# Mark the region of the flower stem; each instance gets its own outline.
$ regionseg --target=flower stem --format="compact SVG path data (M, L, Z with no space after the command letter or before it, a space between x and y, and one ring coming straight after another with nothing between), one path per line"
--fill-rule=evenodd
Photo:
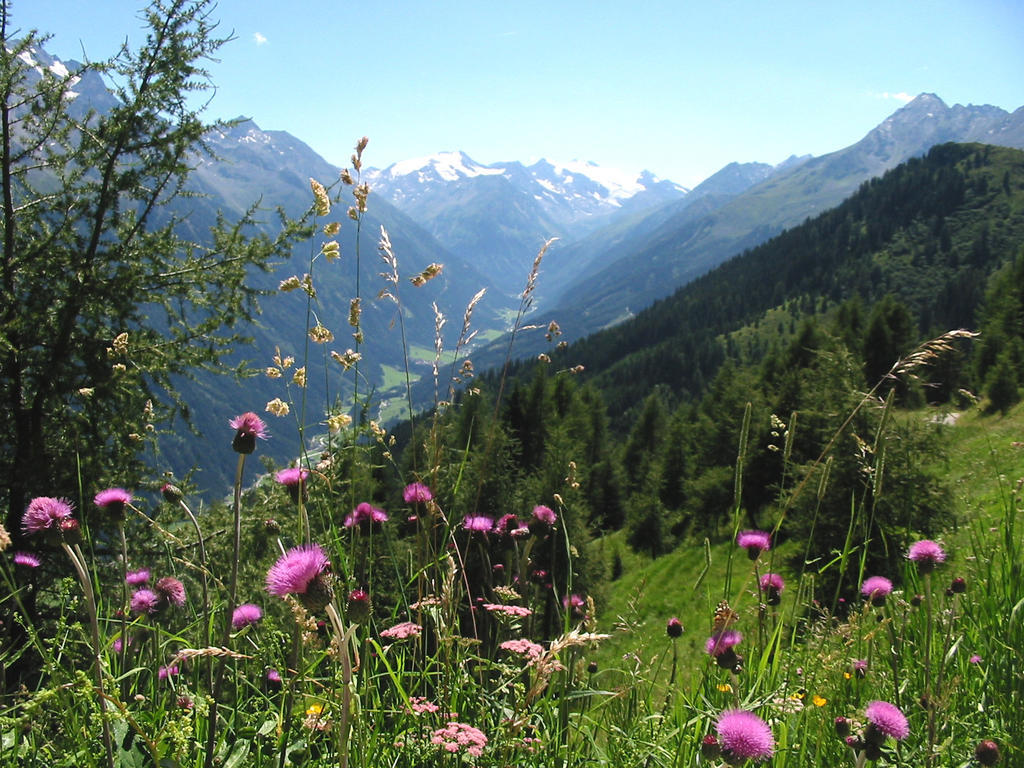
M84 557L78 545L73 548L66 543L62 542L62 546L75 569L83 590L89 616L94 659L96 682L102 726L102 735L107 761L108 768L114 768L114 756L109 723L106 714L106 707L103 680L102 661L100 651L100 641L97 611L93 584L86 568Z

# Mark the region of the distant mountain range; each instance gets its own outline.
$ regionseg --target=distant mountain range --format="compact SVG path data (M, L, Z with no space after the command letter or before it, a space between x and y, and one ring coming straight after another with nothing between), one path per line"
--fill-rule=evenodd
M375 194L383 197L424 227L448 249L478 263L485 260L487 271L510 292L518 292L539 246L553 236L572 242L626 214L649 211L685 197L687 189L659 178L647 171L635 176L605 169L587 161L556 165L543 159L527 167L515 161L482 165L461 152L446 152L393 164L382 170L371 170L365 175Z
M921 94L851 146L820 157L794 157L778 165L731 163L691 191L646 172L625 176L586 162L477 163L462 152L446 152L364 173L372 191L359 242L359 279L365 312L364 383L382 400L395 402L404 382L403 352L394 303L373 300L382 285L376 247L381 225L391 234L403 278L400 291L414 379L431 372L435 318L433 301L447 319L445 348L453 345L467 301L482 287L489 291L473 317L480 334L473 359L478 370L502 362L507 346L506 332L537 249L549 237L561 238L544 259L531 324L558 320L568 341L621 322L726 260L844 200L864 181L944 141L977 141L1024 149L1024 107L1011 114L994 106L947 106L936 95ZM177 200L172 212L183 217L187 233L199 242L220 209L233 218L260 199L265 227L276 227L275 207L294 215L310 206L309 177L332 186L341 172L300 140L283 131L266 131L243 118L231 127L211 131L207 139L217 159L198 157L190 185L203 196ZM283 394L282 384L259 376L241 383L205 377L181 384L194 421L212 435L238 410L261 410L265 401ZM343 204L336 216L342 223L340 263L317 265L317 317L338 336L334 348L348 348L347 308L356 286L356 233ZM252 346L238 351L235 363L245 360L258 367L267 366L276 348L302 359L306 310L304 294L268 295ZM232 467L213 467L206 446L177 430L164 454L176 474L197 463L203 467L202 486L220 491ZM114 98L97 74L88 74L71 86L75 109L108 109ZM259 285L274 292L280 280L309 271L310 249L306 243L272 273L253 276ZM344 390L312 360L306 399L317 408ZM416 290L405 279L434 262L445 264L443 276ZM542 332L518 338L513 354L529 356L547 348ZM267 451L281 463L298 454L297 440L281 437ZM31 52L30 68L76 68L39 50ZM431 374L421 381L426 402L432 394ZM402 410L384 407L381 415L395 417Z

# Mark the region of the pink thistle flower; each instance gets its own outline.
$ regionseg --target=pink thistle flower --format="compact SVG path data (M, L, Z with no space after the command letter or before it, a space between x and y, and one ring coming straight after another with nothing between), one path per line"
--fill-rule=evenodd
M533 509L532 513L535 520L547 526L553 526L557 520L557 514L551 509L544 505L536 505Z
M150 615L154 613L158 610L161 600L160 596L152 590L144 588L134 592L130 600L130 609L132 613Z
M475 727L462 723L451 721L443 728L432 731L431 742L450 753L454 753L464 749L467 754L474 757L480 757L488 742L486 735Z
M781 595L785 587L784 579L778 573L766 573L761 576L759 580L760 591L764 593L766 602L770 605L778 605L781 600Z
M875 700L868 703L865 709L865 716L869 723L865 736L866 741L880 743L887 736L899 740L905 739L909 732L909 725L906 717L898 707L888 702ZM867 733L874 729L874 733ZM879 733L882 738L877 738Z
M234 630L239 630L247 626L254 624L260 620L263 616L262 609L258 605L250 603L240 605L233 610L231 623Z
M743 659L736 653L735 648L742 640L742 635L739 631L727 629L713 634L705 643L705 652L713 658L718 666L724 669L735 669Z
M881 576L873 576L864 580L861 586L861 594L870 600L875 607L882 607L885 602L885 598L893 592L893 583L888 579Z
M371 598L369 592L363 589L358 588L351 591L348 596L346 604L346 614L348 619L354 622L362 622L369 616L371 608Z
M309 475L309 470L302 468L293 467L280 470L275 474L275 480L279 483L285 486L291 497L293 502L298 503L301 490L303 501L308 497L308 492L307 482Z
M257 438L264 440L269 436L266 425L258 415L252 412L247 412L229 420L229 426L237 431L232 443L232 449L241 454L250 454L254 452Z
M982 657L977 654L972 654L969 658L969 663L976 665L982 663Z
M310 611L320 610L329 602L334 592L328 579L330 563L327 557L320 545L312 544L293 548L287 551L269 570L266 577L266 588L271 594L281 597L294 593L302 604Z
M158 670L158 679L162 681L166 680L172 676L177 676L179 673L179 668L176 664L171 666L161 666Z
M125 580L128 585L135 586L140 586L148 582L150 578L150 571L147 569L138 569L138 570L126 572Z
M432 492L428 486L419 482L413 482L406 486L403 492L403 498L406 503L425 503L433 500Z
M94 505L105 511L113 517L123 519L125 508L132 500L132 494L121 488L110 488L98 492L94 497Z
M281 688L283 684L282 678L278 670L273 668L267 668L264 679L268 690L277 690Z
M36 555L25 552L16 552L13 556L13 561L15 565L34 569L40 567L41 561Z
M677 617L671 617L666 624L666 632L668 636L673 639L676 639L682 636L684 629L683 625Z
M946 554L940 545L933 541L925 539L914 543L908 548L907 558L917 564L920 573L929 573L938 565L944 562L946 558Z
M344 526L350 528L357 526L363 527L367 527L385 522L389 519L387 514L384 510L374 507L370 503L362 502L344 519Z
M709 655L717 657L726 652L731 650L741 642L743 638L742 633L736 630L725 630L714 634L705 642L705 652Z
M754 561L762 552L770 550L771 546L771 537L767 532L752 530L747 530L737 534L736 542L738 546L746 550L749 558Z
M63 523L71 518L73 506L69 500L63 498L43 497L35 497L29 504L24 514L22 522L23 532L27 535L48 531L64 531Z
M751 712L737 709L724 711L719 717L715 727L722 750L730 763L736 760L764 761L771 757L774 752L775 742L769 726L759 717Z
M582 617L586 604L586 602L584 598L578 594L573 593L564 597L562 601L563 607L564 609Z
M419 637L422 631L422 626L415 623L407 621L408 622L402 622L380 632L381 637L393 640L401 640Z
M511 537L516 538L528 536L530 531L528 526L520 522L514 514L508 513L501 516L494 525L493 532L502 537Z
M472 534L475 533L487 534L493 529L494 523L491 518L483 515L472 515L464 517L463 527Z
M862 679L867 676L868 667L868 663L867 659L858 659L853 661L852 666L853 673L857 678Z
M543 646L526 639L516 639L512 640L508 640L500 644L500 648L527 659L532 662L538 659L544 651Z
M157 581L154 587L155 591L159 594L163 602L167 603L179 608L184 606L186 601L186 595L184 587L181 581L173 577L163 577Z

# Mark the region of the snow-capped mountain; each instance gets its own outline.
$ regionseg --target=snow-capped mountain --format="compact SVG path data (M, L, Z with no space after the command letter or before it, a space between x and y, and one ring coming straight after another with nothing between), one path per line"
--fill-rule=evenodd
M482 165L463 152L443 152L434 155L398 162L382 170L371 169L364 174L375 195L384 198L429 230L448 249L464 255L500 278L514 292L525 275L539 246L550 237L574 240L604 225L623 212L637 213L683 198L688 190L645 171L638 174L624 173L586 162L554 163L542 160L528 166L515 161Z

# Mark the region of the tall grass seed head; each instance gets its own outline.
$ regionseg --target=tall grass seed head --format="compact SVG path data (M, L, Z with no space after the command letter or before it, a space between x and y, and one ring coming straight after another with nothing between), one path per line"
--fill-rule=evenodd
M754 713L744 710L726 710L720 715L716 724L716 728L723 755L730 762L748 760L757 762L769 759L774 754L775 742L770 727Z
M247 455L254 452L257 438L263 440L267 439L269 435L265 422L253 412L246 412L229 421L229 426L237 431L232 442L232 448L238 453Z

